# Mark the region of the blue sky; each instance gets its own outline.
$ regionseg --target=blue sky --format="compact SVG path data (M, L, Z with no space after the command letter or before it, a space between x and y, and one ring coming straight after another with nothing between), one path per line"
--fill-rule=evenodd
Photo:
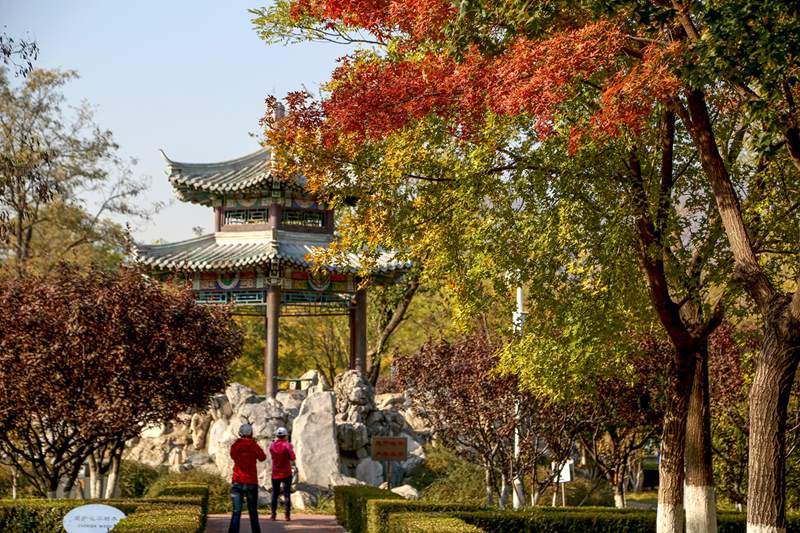
M68 84L64 92L72 103L85 99L95 107L98 125L112 130L124 156L138 159L135 173L150 177L150 189L144 202L170 202L152 221L134 228L135 239L147 242L157 239L177 240L191 237L194 225L211 230L212 214L208 208L183 204L174 199L158 149L162 147L173 160L204 162L235 158L258 149L258 140L249 134L259 132L258 121L263 112L263 102L267 94L280 95L305 87L316 92L335 66L335 59L347 51L333 44L265 45L253 31L247 8L265 6L267 1L215 0L0 0L0 29L12 37L34 38L41 48L38 67L78 70L81 78Z

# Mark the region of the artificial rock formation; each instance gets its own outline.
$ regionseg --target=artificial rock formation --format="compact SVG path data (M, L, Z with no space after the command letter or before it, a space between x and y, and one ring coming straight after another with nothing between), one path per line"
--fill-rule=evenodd
M427 441L429 433L405 395L393 393L375 396L373 388L363 374L353 370L336 377L335 391L331 392L322 375L315 371L308 371L299 381L290 383L290 389L279 392L275 399L257 395L252 389L237 383L231 384L224 393L212 397L207 411L184 415L171 422L145 429L139 438L129 443L124 458L155 466L167 465L173 471L200 469L218 473L229 480L232 473L233 465L229 449L238 436L239 425L246 422L252 424L255 438L266 450L278 426L288 427L296 451L299 481L309 490L303 490L316 497L314 490L325 489L335 485L367 484L377 486L385 481L384 464L369 459L372 436L405 436L408 440L409 460L392 466L393 485L401 484L406 474L425 460L421 443ZM270 459L258 465L261 485L269 487ZM301 496L305 503L312 501L312 497Z
M400 480L424 460L424 453L420 443L421 438L396 409L402 407L410 409L409 403L404 394L381 395L381 408L376 404L374 390L365 375L356 370L350 370L336 377L334 388L336 395L336 418L337 440L340 450L342 473L370 485L379 486L384 480L383 465L370 459L371 438L375 436L406 436L408 444L409 460L393 466L392 481Z

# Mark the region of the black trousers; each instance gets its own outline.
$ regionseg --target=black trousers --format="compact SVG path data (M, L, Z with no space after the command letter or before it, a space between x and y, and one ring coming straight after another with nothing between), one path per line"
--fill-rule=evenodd
M272 486L271 509L273 515L275 515L277 509L280 487L283 486L283 493L285 501L285 511L286 515L290 515L291 504L290 493L292 478L291 476L283 478L272 478Z

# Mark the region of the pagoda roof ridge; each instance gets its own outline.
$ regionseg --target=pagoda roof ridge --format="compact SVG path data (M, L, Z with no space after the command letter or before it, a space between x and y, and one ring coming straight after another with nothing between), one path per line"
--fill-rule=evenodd
M273 179L272 172L272 149L267 146L247 155L229 160L203 163L181 162L172 160L162 149L161 154L167 165L168 178L179 200L213 206L214 199L226 194L243 194L268 188Z
M198 163L196 162L182 162L176 161L170 158L163 149L158 149L162 157L170 168L175 168L213 171L218 169L245 165L250 163L269 159L271 156L271 147L263 147L251 153L234 159L213 162Z

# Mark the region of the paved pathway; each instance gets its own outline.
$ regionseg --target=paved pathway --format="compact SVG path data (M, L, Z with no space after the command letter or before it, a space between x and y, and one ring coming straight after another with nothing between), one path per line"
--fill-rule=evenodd
M335 516L330 515L293 515L291 521L287 522L282 520L281 514L276 522L271 521L268 515L260 514L261 533L305 532L326 533L346 533L345 529L336 524ZM227 533L231 515L209 515L206 533ZM241 522L240 533L250 533L250 523L244 512Z

